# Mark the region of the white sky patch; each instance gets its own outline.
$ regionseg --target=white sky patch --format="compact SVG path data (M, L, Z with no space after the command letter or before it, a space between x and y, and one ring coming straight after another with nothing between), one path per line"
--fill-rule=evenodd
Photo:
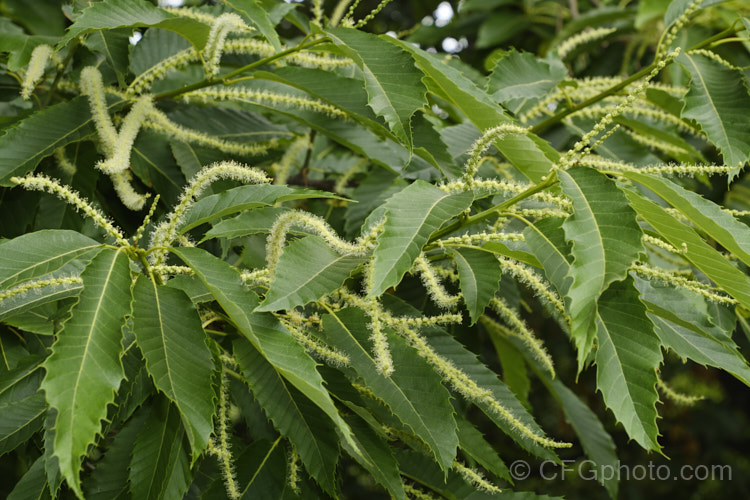
M443 51L455 54L468 47L468 41L464 36L459 40L452 37L446 37L441 44Z
M134 31L132 35L128 39L131 45L136 45L142 38L142 33L138 31Z
M161 7L180 7L184 4L184 0L159 0L157 4Z
M436 27L442 27L447 25L452 19L454 15L453 9L450 3L446 1L444 1L439 4L437 8L434 12L435 22Z

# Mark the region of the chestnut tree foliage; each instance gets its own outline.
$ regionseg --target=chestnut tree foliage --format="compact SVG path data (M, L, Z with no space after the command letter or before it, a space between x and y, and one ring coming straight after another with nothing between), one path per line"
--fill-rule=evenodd
M470 37L477 48L501 47L485 55L484 71L433 49L437 28L421 24L400 33L378 33L377 17L398 12L401 2L360 5L358 1L226 0L163 8L144 0L74 1L66 5L40 1L42 16L14 1L0 22L2 85L0 152L0 341L0 454L16 459L8 498L320 498L367 490L397 498L538 498L513 481L505 462L507 450L555 462L564 448L577 447L596 468L617 464L614 441L605 420L646 450L661 453L658 401L692 404L701 395L679 393L659 373L681 359L723 371L750 385L750 368L732 336L750 312L750 230L745 223L747 200L733 191L750 156L749 21L747 6L699 0L645 1L627 7L612 1L580 13L576 2L525 2L512 11L504 2L463 1L456 19L485 19ZM595 374L596 394L606 412L596 411L573 390L575 378L555 374L560 362ZM627 46L620 68L611 72L595 55L617 44ZM540 426L541 415L558 412L572 431L562 437ZM557 408L533 408L530 381L553 396ZM518 32L542 40L532 51L502 45ZM570 360L555 359L544 345L558 336L570 345ZM697 193L717 183L731 186L720 204ZM615 499L619 482L609 478L601 486ZM484 434L490 427L506 438L501 445Z

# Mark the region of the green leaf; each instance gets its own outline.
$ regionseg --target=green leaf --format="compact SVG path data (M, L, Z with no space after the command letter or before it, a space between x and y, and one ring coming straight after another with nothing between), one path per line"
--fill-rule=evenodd
M383 116L396 136L404 142L408 149L412 150L412 137L410 121L415 111L427 105L426 90L422 81L422 75L414 65L414 60L405 52L387 41L387 35L378 36L347 28L332 28L327 31L333 42L339 46L343 52L354 60L363 72L370 105L377 115Z
M399 337L389 331L388 339L395 371L387 377L380 373L369 349L371 334L367 326L368 322L364 314L356 309L347 309L323 318L324 330L332 345L349 356L352 362L353 379L359 377L370 390L387 405L396 417L426 443L443 469L449 471L455 458L458 441L449 392L443 387L440 376Z
M43 392L38 392L23 399L0 404L0 411L3 417L0 421L0 456L9 452L32 437L42 427L47 406Z
M356 450L350 430L339 414L328 392L322 385L323 379L315 368L316 364L283 326L269 313L250 313L258 306L258 299L255 294L249 293L242 283L239 273L226 263L201 249L186 247L172 250L177 256L193 269L241 332L273 367L282 376L326 413L339 430L342 436Z
M220 221L215 224L213 228L207 231L202 241L204 241L215 238L223 238L232 239L260 233L269 233L272 226L279 215L289 210L284 207L265 207L252 210L246 211L235 217L230 219ZM305 234L297 231L290 231L290 234Z
M500 266L496 257L490 253L484 251L465 248L453 251L453 258L456 263L462 295L471 318L471 324L474 324L483 313L485 309L499 288L499 282L502 274Z
M561 297L566 297L572 280L569 274L570 270L569 257L570 247L565 238L565 233L563 229L563 220L558 218L547 218L538 221L526 228L523 233L527 245L540 262L547 278L556 288Z
M37 458L17 483L7 497L7 500L45 500L51 497L47 488L45 471L44 467L46 458L42 455Z
M389 288L398 284L403 276L411 267L430 235L447 221L470 207L473 199L471 192L451 195L423 181L416 181L389 199L383 204L386 211L386 221L384 230L378 239L378 245L373 253L374 259L372 280L368 296L372 297L381 295Z
M727 261L723 255L709 245L690 227L678 221L661 207L633 192L627 191L627 195L631 205L646 222L668 242L676 248L685 248L684 257L716 284L746 307L750 309L750 278Z
M144 32L140 41L135 45L130 45L130 55L129 60L131 72L136 75L140 75L153 66L165 59L177 53L190 47L189 42L177 34L169 31L157 29L149 29Z
M82 497L79 476L80 460L101 429L101 420L107 416L107 405L114 401L114 394L124 376L123 368L120 360L123 319L130 309L130 289L129 260L123 252L103 248L82 273L84 289L52 348L52 353L44 364L46 374L42 386L49 404L58 411L54 449L60 464L60 469L68 484L78 496Z
M95 131L86 97L78 97L69 101L59 103L38 111L23 119L5 132L0 138L0 148L3 152L0 162L0 186L13 186L9 179L14 176L22 176L35 169L42 159L53 154L54 150L65 145L85 139L93 135Z
M427 76L425 83L429 91L459 108L474 125L482 132L499 124L511 122L510 118L492 100L487 94L459 71L447 64L439 57L417 48L407 42L388 37L389 42L398 46L411 54L417 65ZM559 158L559 154L545 141L534 135L521 136L517 135L507 135L500 141L496 141L495 145L500 151L521 173L534 182L540 182L542 177L548 174L553 162Z
M96 31L117 28L134 27L153 27L172 31L184 37L198 50L202 50L207 41L210 30L209 26L201 22L191 19L177 16L157 7L144 0L104 0L93 4L83 10L81 14L68 29L66 34L57 45L63 46L78 36Z
M329 247L321 237L309 236L294 241L285 247L277 265L273 280L264 300L256 310L260 312L269 311L287 310L319 299L339 288L357 267L366 260L363 256L347 255L340 255Z
M355 437L366 460L359 458L356 454L352 454L360 465L371 474L378 483L385 487L391 497L401 500L407 500L397 463L387 442L362 419L356 416L347 417L347 422L354 431Z
M597 335L598 347L595 360L597 367L597 387L602 393L604 401L624 427L630 437L635 440L645 449L659 451L660 447L657 441L658 431L656 421L658 415L655 405L658 399L656 388L658 368L662 360L659 337L654 333L653 325L646 313L646 307L640 300L632 278L626 280L614 282L599 299L597 321Z
M316 190L301 188L296 188L283 185L260 184L254 185L240 186L215 195L206 196L195 203L185 215L183 224L179 229L183 233L201 224L209 222L214 219L223 217L253 208L267 206L282 202L303 199L321 198L347 200L335 194Z
M136 177L142 181L145 185L157 191L161 197L161 201L169 206L177 204L185 183L185 179L170 152L167 139L153 131L141 129L131 151L130 164L132 170Z
M520 52L512 49L496 62L496 64L488 78L488 85L487 90L496 101L503 102L513 99L529 99L543 96L557 85L561 81L567 77L567 71L564 65L558 60L545 60L537 58L532 53Z
M26 234L0 244L0 289L6 289L18 283L40 277L59 269L72 260L83 257L87 254L93 258L93 251L101 246L100 243L75 231L65 230L43 230Z
M280 52L282 49L279 37L275 30L274 24L271 21L265 9L255 0L221 0L242 14L252 25L256 26L262 35L273 45L277 52Z
M691 191L687 190L675 183L665 178L646 175L635 172L624 173L624 176L648 188L677 209L699 228L750 267L750 229L716 204Z
M731 337L731 331L727 332L714 324L709 315L706 302L700 297L686 290L658 284L641 279L636 279L636 285L641 293L641 298L647 307L656 332L662 343L682 358L688 358L703 365L711 366L724 370L733 375L747 385L750 385L750 367Z
M538 259L531 253L521 250L511 250L506 244L499 242L488 242L480 246L482 250L514 259L538 268L541 268L542 266Z
M669 26L676 20L686 12L689 8L693 7L693 0L673 0L670 2L664 17L664 25ZM720 3L725 0L704 0L697 6L699 10Z
M84 44L89 49L104 56L108 64L115 72L118 82L120 88L126 88L125 77L128 73L129 65L129 38L132 34L132 30L126 28L124 29L116 29L104 31L98 31L87 37Z
M741 167L750 157L750 132L746 126L746 120L750 112L750 97L742 72L738 69L731 69L701 54L681 53L676 59L691 76L690 90L683 99L684 105L681 117L696 120L708 137L721 151L726 165ZM731 181L738 171L729 177Z
M123 500L130 499L128 481L130 460L136 440L151 411L151 406L143 406L123 426L115 436L106 451L103 458L96 464L96 470L84 484L87 500Z
M577 167L558 173L564 193L570 197L575 211L563 224L566 239L573 242L572 251L573 260L569 270L572 282L566 296L570 297L569 310L572 322L571 333L578 352L578 366L580 371L592 347L597 329L595 323L598 299L611 283L624 279L628 270L641 253L645 251L641 241L642 233L627 199L612 180L593 169Z
M437 354L451 362L474 380L481 389L490 391L493 397L516 418L537 435L543 436L544 433L523 405L506 385L499 380L497 374L483 364L477 359L477 355L467 349L451 335L441 328L435 327L423 327L420 332L430 346ZM495 412L490 404L479 401L471 401L495 423L503 432L509 436L524 449L535 455L548 460L559 462L559 457L553 451L538 444L521 433ZM394 296L386 294L383 298L384 304L396 314L411 317L421 317L422 313Z
M140 430L133 447L129 467L129 480L132 497L145 500L182 500L192 480L189 462L188 449L185 430L182 424L179 410L165 399L161 398L155 401L150 413Z
M207 344L208 340L197 311L186 294L180 290L158 285L144 276L139 276L133 291L133 332L145 360L147 369L156 387L175 403L183 420L194 458L207 447L213 428L213 418L216 406L213 384L216 371L212 354Z
M0 300L0 321L4 321L8 317L23 313L23 312L43 304L59 300L65 298L75 296L82 290L82 285L77 283L69 284L49 285L42 288L37 288L24 293Z
M493 474L508 481L512 482L510 472L505 464L491 445L477 428L469 421L463 418L457 418L459 443L461 450L478 463Z
M294 389L272 364L246 339L236 339L233 345L235 357L248 384L256 400L260 404L279 432L291 441L309 473L327 492L332 493L336 490L334 475L339 456L338 439L334 425L320 409Z

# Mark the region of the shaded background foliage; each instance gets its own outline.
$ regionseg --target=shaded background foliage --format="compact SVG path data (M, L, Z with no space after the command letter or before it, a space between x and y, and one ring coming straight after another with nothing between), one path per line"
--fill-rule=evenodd
M662 19L669 2L650 0L638 2L612 2L469 0L462 2L394 1L365 26L370 33L400 33L404 39L441 52L450 51L473 68L478 81L511 46L542 56L563 40L587 27L612 26L619 28L611 35L580 47L566 60L575 77L607 75L630 75L648 65L654 58L653 48L663 28ZM660 409L661 443L670 462L653 453L647 454L627 437L604 406L596 388L593 370L584 371L576 385L575 353L566 336L545 316L532 296L523 295L524 303L532 305L523 316L536 332L556 332L543 337L557 364L557 373L599 416L616 441L620 462L633 466L653 461L668 464L674 472L683 464L731 464L732 481L622 481L620 498L661 498L668 494L688 498L708 498L718 495L746 497L750 492L750 462L744 452L750 445L750 396L746 387L728 374L694 365L669 373L676 360L671 359L664 374L679 389L707 394L708 400L688 409L667 401ZM0 195L0 237L12 238L33 230L64 227L95 235L98 231L62 202L33 193L4 189ZM3 0L0 4L5 30L9 19L35 37L58 37L70 23L58 1L35 1L33 10L22 0ZM83 194L99 200L103 210L131 235L143 219L122 207L105 176L73 176L72 185ZM729 18L750 10L745 1L727 2L699 14L698 22L681 33L679 42L688 46L725 27ZM604 489L593 481L582 481L571 473L565 481L542 481L538 476L515 483L520 489L555 495L565 492L567 498L607 498ZM529 399L540 425L555 437L576 442L575 436L549 394L534 380ZM750 182L741 176L729 195L726 180L688 181L694 190L717 202L736 209L748 209ZM39 441L0 457L0 496L9 492L43 448ZM452 329L452 333L499 373L504 373L493 344L480 327ZM345 496L383 498L386 494L353 463L342 467ZM509 438L487 420L475 414L481 430L509 464L516 458L541 463L521 452ZM0 91L0 119L6 127L28 115L30 110L17 113L9 103L18 97L18 82L3 74ZM236 423L239 437L273 440L274 432L267 422ZM417 280L407 279L398 290L418 309L431 311ZM750 77L748 53L728 44L716 50ZM546 136L559 151L572 144L575 136L568 128L549 129ZM22 345L3 325L3 354L9 356ZM283 39L300 37L291 20L282 20L277 29ZM180 190L166 186L160 190L165 208L174 203ZM583 451L578 446L559 452L562 459L578 459ZM91 148L76 159L79 164L94 165L96 157ZM311 201L308 210L325 214L330 209L327 204ZM743 331L734 338L746 353L750 332ZM76 56L95 61L96 51L87 46ZM125 42L132 29L117 34L121 50L130 50ZM218 123L206 123L207 132L230 133ZM380 2L363 0L360 5L361 12L373 10ZM251 249L244 257L251 262L262 259L262 248L256 256ZM332 211L330 220L343 226L343 213ZM148 151L148 133L135 146ZM203 164L215 160L210 151L203 151ZM271 163L282 155L273 151L263 161ZM721 158L716 150L707 153L708 161ZM215 252L229 250L213 242ZM45 159L42 168L51 168L52 162ZM166 152L151 151L152 158ZM216 193L229 185L216 185ZM671 77L684 78L676 70ZM240 466L252 470L252 462ZM328 13L333 2L325 2ZM297 9L309 9L306 2Z

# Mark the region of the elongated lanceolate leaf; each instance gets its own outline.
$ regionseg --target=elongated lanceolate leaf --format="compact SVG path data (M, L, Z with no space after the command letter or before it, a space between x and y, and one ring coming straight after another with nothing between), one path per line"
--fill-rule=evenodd
M82 290L82 285L78 283L50 285L0 300L0 321L46 303L77 295Z
M499 263L493 254L480 250L460 249L453 252L453 257L456 263L461 291L471 318L471 324L474 324L483 313L486 307L499 288L499 282L502 274Z
M38 392L25 398L0 405L0 411L3 417L0 421L0 456L9 452L33 436L42 427L47 406L42 392Z
M414 61L410 55L387 41L385 35L378 36L347 28L335 28L327 30L332 41L354 60L363 72L370 105L377 115L384 117L395 135L405 143L411 151L412 145L412 135L410 121L414 112L427 104L425 87L422 81L422 73L414 66Z
M333 494L335 490L334 475L339 456L338 439L334 425L312 402L297 391L274 368L252 344L245 339L237 339L233 345L234 353L237 361L255 399L262 407L277 429L290 440L311 476L327 491Z
M262 35L273 45L277 52L282 50L280 39L265 9L260 5L257 0L221 0L232 7L239 12L253 25L257 27Z
M52 353L44 364L46 375L42 384L48 402L58 413L55 428L54 454L58 457L61 472L70 487L82 498L79 476L80 460L101 429L101 420L107 416L107 405L114 401L114 394L124 376L123 368L120 360L123 319L130 309L130 281L128 258L123 252L103 248L81 274L84 288L66 323L52 347Z
M657 441L658 433L656 419L658 414L655 406L658 396L656 389L658 367L662 361L661 344L646 313L646 307L640 300L632 278L628 277L625 281L614 282L600 298L596 322L598 347L596 355L597 375L597 387L601 391L606 405L623 425L629 436L646 449L659 451L660 447Z
M157 399L152 408L135 441L130 459L129 470L130 490L134 498L146 500L182 500L192 481L185 431L181 421L179 410L165 399Z
M59 43L61 47L77 36L99 30L116 28L135 27L154 27L176 32L185 38L198 50L202 50L207 41L210 30L210 26L199 21L183 17L179 17L155 6L144 0L105 0L90 4L68 29L66 34Z
M378 370L369 348L371 331L367 328L368 321L361 311L352 308L324 317L324 329L332 345L348 355L352 362L352 370L375 395L388 405L394 415L426 443L443 469L449 470L455 458L458 441L449 392L443 387L441 379L429 365L410 347L400 338L388 335L395 371L388 377L384 377Z
M636 284L641 294L641 298L648 309L650 317L654 324L656 333L663 344L681 357L690 359L700 364L710 366L727 371L746 384L750 386L750 367L731 337L731 331L727 332L713 323L708 314L707 306L703 298L686 290L651 282L641 279L636 279Z
M285 247L277 265L274 277L265 298L256 311L271 311L291 309L319 299L339 288L357 267L366 259L362 256L341 255L330 248L319 236L309 236L292 242Z
M724 211L719 206L696 193L685 189L672 181L664 178L646 175L635 172L624 173L624 176L648 188L665 200L687 217L691 222L750 267L750 228L736 219L733 215Z
M676 248L681 248L685 249L683 256L717 285L745 306L750 308L750 278L734 266L720 253L708 244L690 227L675 220L675 218L658 205L633 192L627 192L631 205L645 221L667 241Z
M133 331L146 363L146 367L156 387L175 403L182 417L194 457L200 454L206 447L213 428L213 418L215 411L215 395L212 382L216 371L212 354L207 344L207 338L197 311L186 294L180 290L158 285L141 275L136 283L133 293Z
M430 235L451 218L461 213L471 205L473 198L472 193L465 193L450 195L423 181L416 181L386 201L384 205L386 212L385 229L378 239L378 246L374 251L374 268L368 296L379 296L389 288L398 284L403 276L411 267Z
M729 68L701 54L681 53L676 59L692 77L689 91L684 98L683 118L694 119L701 127L708 137L721 151L726 165L740 166L750 159L750 131L747 126L747 118L750 114L750 96L741 70Z
M56 104L28 116L6 131L0 138L0 150L4 151L0 159L0 186L13 186L9 179L14 176L22 176L34 169L42 159L52 154L55 149L86 138L96 133L86 97L78 97L69 101Z
M259 301L256 295L248 291L242 283L240 274L226 263L201 249L187 248L172 249L176 255L194 270L199 279L203 282L240 331L273 367L276 371L325 412L338 428L342 436L356 450L356 445L351 436L351 431L339 414L328 392L322 385L323 380L316 368L316 364L291 335L273 316L267 313L251 313L257 306Z
M337 195L323 191L291 187L282 185L258 184L237 187L218 194L205 197L195 203L185 215L184 221L180 228L180 232L185 232L203 223L252 208L267 206L279 202L313 198L325 198L346 199Z
M595 321L598 299L611 283L624 279L628 270L641 252L645 251L641 241L642 233L627 199L612 180L595 170L587 168L574 168L558 173L564 194L570 197L574 207L574 214L567 218L563 226L567 240L572 242L572 255L574 259L569 270L572 281L567 294L570 300L569 309L572 322L571 333L578 352L578 365L580 370L593 345L596 329Z
M427 75L426 84L430 92L458 107L479 130L483 131L503 123L508 123L512 121L489 96L461 72L443 61L439 56L428 53L407 42L388 37L389 43L395 44L411 54L417 65ZM548 174L553 162L559 158L559 153L545 141L534 135L508 135L494 144L500 151L521 173L534 182L540 182L542 177Z
M40 500L49 498L49 494L47 490L45 471L45 457L42 455L36 459L26 472L16 484L13 489L6 498L6 500Z
M561 297L566 297L572 280L569 274L569 258L570 248L565 239L565 233L562 227L563 220L556 218L548 218L537 221L523 231L526 244L541 263L547 278L556 288Z
M101 246L100 243L77 232L68 230L44 230L26 234L0 244L0 289L8 288L20 282L40 277L58 269L67 263Z
M488 78L488 91L496 101L503 102L512 99L529 99L543 96L567 76L567 71L560 60L543 60L530 53L520 52L512 49L505 56L498 60L492 72Z

